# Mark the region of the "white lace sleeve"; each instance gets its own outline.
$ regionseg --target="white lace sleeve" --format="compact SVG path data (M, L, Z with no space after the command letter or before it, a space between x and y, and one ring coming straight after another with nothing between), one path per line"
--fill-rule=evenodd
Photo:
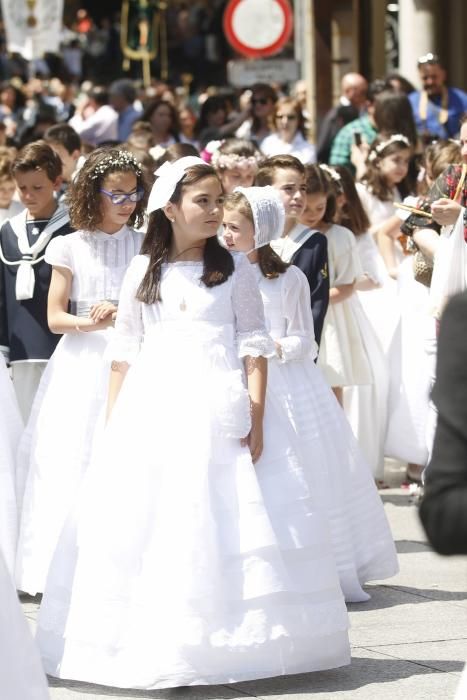
M241 253L234 255L235 267L232 292L232 301L236 322L237 344L239 357L251 356L256 357L260 356L269 357L275 355L275 348L274 343L266 330L263 304L254 271L246 256Z
M308 280L300 269L292 265L286 271L282 286L282 310L287 322L286 336L278 340L282 349L282 362L299 359L311 355L312 359L317 358L318 348L315 338L313 318L311 310L310 291Z
M68 236L58 236L50 241L47 246L45 253L45 261L51 265L67 268L73 272L71 251L69 245Z
M136 293L146 270L148 261L148 257L137 255L131 262L123 280L120 296L115 326L115 332L105 352L106 359L127 362L131 364L139 353L144 331L142 316L143 303L136 299Z

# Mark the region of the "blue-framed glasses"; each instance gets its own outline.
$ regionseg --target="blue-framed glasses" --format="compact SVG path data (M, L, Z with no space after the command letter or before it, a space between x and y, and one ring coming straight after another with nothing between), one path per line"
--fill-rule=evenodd
M140 189L128 194L124 193L113 193L101 188L99 192L106 194L111 200L114 205L122 205L128 200L133 203L141 201L144 195L144 190Z

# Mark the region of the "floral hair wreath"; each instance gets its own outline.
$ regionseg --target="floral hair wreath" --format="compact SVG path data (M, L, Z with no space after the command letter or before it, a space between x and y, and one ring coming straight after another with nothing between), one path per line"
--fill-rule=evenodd
M212 165L217 168L230 170L236 168L247 171L252 170L256 171L258 168L260 163L263 159L263 155L245 157L235 154L223 154L216 151L212 157Z
M319 164L319 168L329 175L331 179L337 183L340 183L342 179L340 175L335 169L330 166L326 164Z
M370 162L374 161L387 147L393 143L404 143L409 149L411 145L409 139L405 135L401 134L392 134L388 140L382 142L371 148L368 158Z
M120 167L125 168L132 167L139 178L142 174L142 167L133 154L127 151L119 150L117 156L109 154L99 161L92 170L90 177L93 181L105 175L111 169Z

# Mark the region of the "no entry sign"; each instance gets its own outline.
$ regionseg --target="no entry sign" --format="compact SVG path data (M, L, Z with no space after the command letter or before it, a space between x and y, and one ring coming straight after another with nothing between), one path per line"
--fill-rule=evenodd
M257 58L273 55L279 52L289 40L293 26L293 12L288 0L230 0L226 8L223 21L226 38L234 49L241 54L250 58Z

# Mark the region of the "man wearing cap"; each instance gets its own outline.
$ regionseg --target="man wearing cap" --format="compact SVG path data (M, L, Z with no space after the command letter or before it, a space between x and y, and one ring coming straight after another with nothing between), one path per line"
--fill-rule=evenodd
M418 59L418 68L423 90L412 92L409 96L418 133L425 143L437 138L449 138L456 137L459 132L460 119L467 110L467 93L457 88L447 87L446 82L446 71L442 65L438 56L432 53L428 53Z
M109 94L111 107L118 113L118 140L122 142L127 140L132 128L133 123L140 118L143 110L135 105L136 95L136 91L131 80L125 79L121 79L113 82L110 86Z

